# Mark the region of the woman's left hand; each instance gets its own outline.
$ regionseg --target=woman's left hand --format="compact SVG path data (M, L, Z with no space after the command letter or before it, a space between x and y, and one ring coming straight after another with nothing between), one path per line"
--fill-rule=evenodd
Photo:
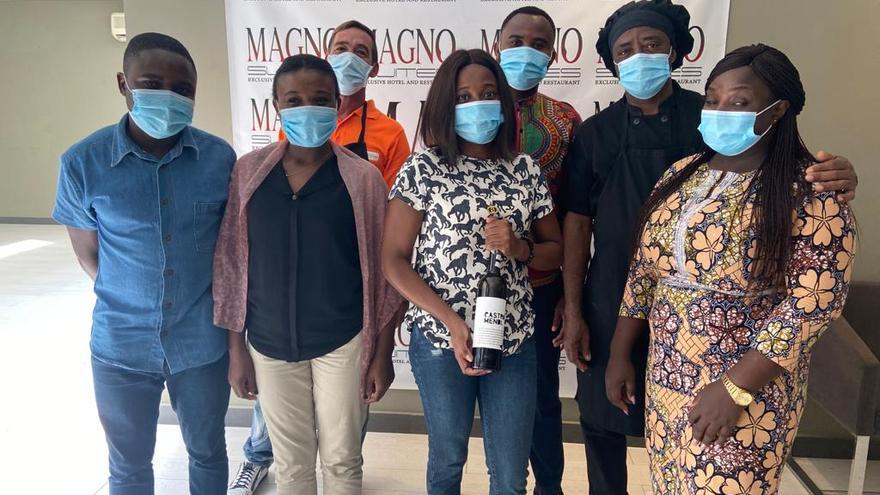
M689 414L689 420L693 429L693 437L695 441L703 445L708 445L712 444L721 445L732 435L738 420L744 408L735 404L720 380L709 384L699 392L693 402L693 407Z
M528 245L514 234L510 221L492 216L488 216L486 222L485 230L486 242L486 249L490 251L499 251L506 257L524 261L528 256ZM523 256L523 247L525 244L526 253Z
M395 377L393 362L390 356L388 359L376 357L368 368L363 399L365 403L369 404L377 402L382 399L392 383Z

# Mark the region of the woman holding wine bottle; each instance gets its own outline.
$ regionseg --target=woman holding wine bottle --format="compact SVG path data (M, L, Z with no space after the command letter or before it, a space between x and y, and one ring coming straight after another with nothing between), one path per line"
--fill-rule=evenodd
M550 196L540 170L528 155L515 153L515 113L510 89L498 63L482 50L460 50L450 54L437 71L420 120L419 135L427 149L411 156L402 168L391 191L382 256L384 273L392 285L412 303L403 322L411 330L410 361L420 391L429 437L427 487L430 494L459 494L475 406L478 402L492 493L525 493L536 393L536 356L532 336L534 321L527 267L551 271L561 264L561 236Z

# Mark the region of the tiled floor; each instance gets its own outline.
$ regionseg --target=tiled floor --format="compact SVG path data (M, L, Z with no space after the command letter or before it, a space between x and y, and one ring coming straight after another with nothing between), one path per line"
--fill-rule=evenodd
M106 494L106 448L95 410L89 365L88 332L92 298L89 283L76 264L63 229L53 226L24 226L0 225L0 377L4 377L5 393L0 406L0 494ZM423 435L369 433L365 445L365 494L405 494L424 493L424 469L428 442ZM186 453L177 427L160 425L155 460L158 494L186 494ZM848 476L848 462L832 460L805 460L801 461L822 489L843 492ZM568 494L586 494L586 467L582 446L567 443L564 488ZM464 473L463 493L479 495L489 493L481 441L472 440L470 459ZM630 494L650 493L647 460L643 449L629 450ZM240 447L248 431L243 428L227 428L231 472L242 458ZM868 492L880 492L880 462L869 466ZM798 495L807 493L787 472L781 491L782 495ZM260 495L276 493L270 476ZM49 243L12 244L30 239ZM15 253L17 245L24 251Z
M425 435L375 433L369 433L365 445L364 494L412 495L425 493L424 482L424 469L427 452L427 441ZM159 429L155 467L157 480L157 494L187 494L186 475L187 466L185 450L177 428L173 426L161 425ZM462 494L479 495L488 494L488 482L481 442L477 439L472 439L469 460L465 467L462 486ZM577 444L565 444L566 472L563 487L567 494L583 494L587 493L586 468L582 446ZM630 495L649 494L647 459L644 449L629 449ZM231 475L243 457L240 448L249 431L244 428L227 428ZM806 494L795 479L786 476L781 494L786 495ZM274 478L271 473L257 495L275 495ZM97 483L97 494L103 495L109 493L105 484Z

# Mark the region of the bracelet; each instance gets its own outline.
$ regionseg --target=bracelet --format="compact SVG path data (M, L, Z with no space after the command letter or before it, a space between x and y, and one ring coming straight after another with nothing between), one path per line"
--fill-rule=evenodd
M528 256L525 262L527 267L531 264L534 259L535 253L535 243L531 240L530 236L527 236L522 239L528 244Z

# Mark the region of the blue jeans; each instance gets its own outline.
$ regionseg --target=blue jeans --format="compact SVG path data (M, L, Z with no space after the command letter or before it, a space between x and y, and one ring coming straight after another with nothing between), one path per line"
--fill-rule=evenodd
M427 490L430 495L459 495L463 468L467 458L468 441L474 417L475 402L479 404L487 466L490 478L490 495L525 494L528 465L536 402L536 353L533 339L527 339L517 354L504 358L500 370L481 377L470 377L463 375L451 349L435 349L419 329L413 328L409 351L412 369L418 386L425 416L429 438L429 455L427 473Z
M150 495L154 493L153 460L161 394L167 384L173 410L177 413L189 460L189 490L192 495L225 495L228 475L224 422L229 400L228 369L228 354L221 359L208 365L182 371L176 374L133 371L104 363L92 357L93 380L98 411L109 449L109 486L111 495Z
M250 434L243 447L245 459L250 463L267 468L271 466L274 460L272 447L266 423L263 417L260 403L258 399L254 404Z

